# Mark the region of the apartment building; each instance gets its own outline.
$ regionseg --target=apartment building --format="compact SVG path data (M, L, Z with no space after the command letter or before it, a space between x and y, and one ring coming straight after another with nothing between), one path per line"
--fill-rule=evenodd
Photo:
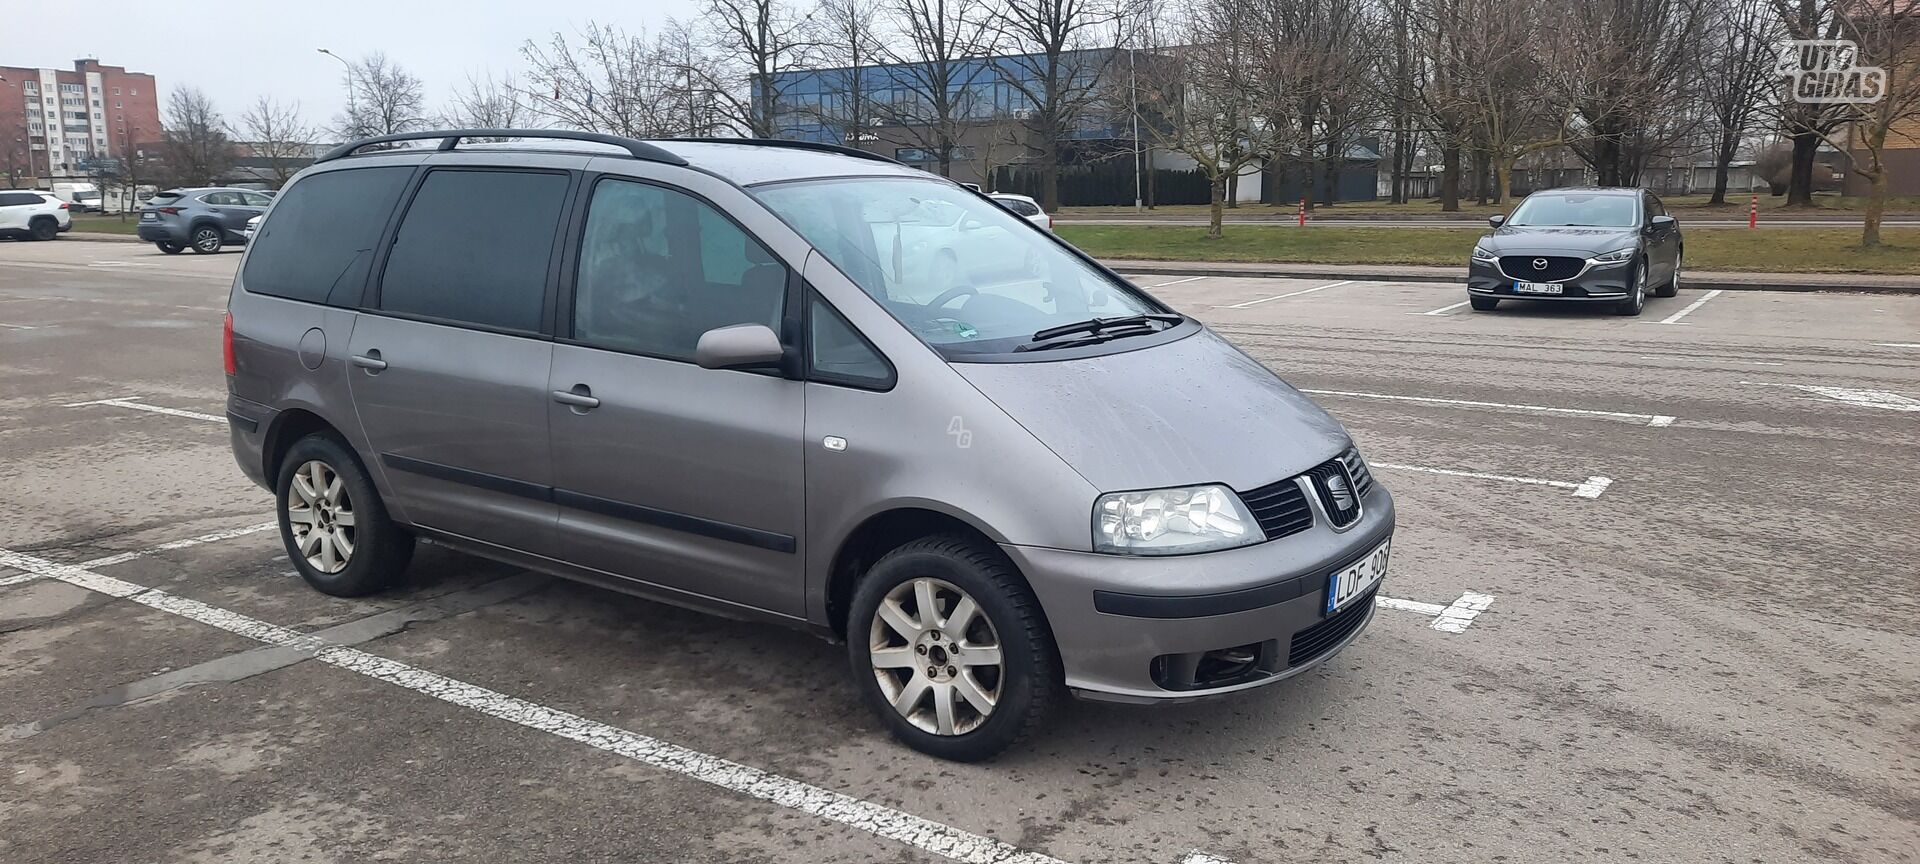
M88 175L95 158L126 158L138 142L159 141L162 132L157 88L154 76L102 64L96 59L76 59L71 70L0 65L0 170L37 181Z

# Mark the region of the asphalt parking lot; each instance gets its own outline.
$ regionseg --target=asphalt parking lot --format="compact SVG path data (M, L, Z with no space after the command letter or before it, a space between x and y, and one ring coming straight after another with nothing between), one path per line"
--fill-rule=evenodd
M1920 296L1690 291L1650 302L1640 318L1546 304L1472 313L1455 285L1146 276L1136 281L1209 323L1343 419L1398 501L1399 530L1377 620L1353 646L1316 672L1224 701L1154 708L1072 703L1036 738L985 765L939 763L893 743L856 700L841 649L793 632L708 617L424 547L405 590L351 602L311 592L283 559L267 494L241 477L227 448L219 321L237 254L165 256L143 244L0 243L0 860L5 862L714 861L1222 862L1389 861L1895 862L1920 860L1920 365Z

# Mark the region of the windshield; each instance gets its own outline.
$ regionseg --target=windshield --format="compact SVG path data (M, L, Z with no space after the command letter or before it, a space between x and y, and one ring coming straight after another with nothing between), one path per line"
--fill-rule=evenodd
M959 186L935 180L862 178L781 184L757 188L754 194L804 236L838 268L943 356L1008 353L1034 341L1037 332L1094 318L1120 318L1167 311L1161 305L1063 249L1039 229Z
M81 191L74 193L76 200L91 200L100 198L100 193L95 191Z
M1518 226L1630 228L1634 226L1639 206L1634 196L1615 194L1536 194L1527 198L1513 214L1506 224Z

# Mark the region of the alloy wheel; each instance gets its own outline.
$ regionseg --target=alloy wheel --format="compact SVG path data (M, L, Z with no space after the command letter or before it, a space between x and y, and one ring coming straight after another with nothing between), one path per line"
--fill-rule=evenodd
M219 233L211 228L202 228L193 235L193 244L197 251L208 253L217 251L221 244Z
M346 568L354 552L356 517L342 477L328 465L316 459L303 464L293 476L286 508L296 547L311 567L324 574L338 573Z
M1683 253L1676 252L1673 272L1670 289L1673 292L1677 293L1681 285L1681 278L1683 259Z
M983 725L997 706L1005 678L1003 652L996 631L975 600L959 587L940 579L916 578L894 587L879 603L869 629L869 652L873 673L886 699L903 718L924 731L941 736L963 735Z

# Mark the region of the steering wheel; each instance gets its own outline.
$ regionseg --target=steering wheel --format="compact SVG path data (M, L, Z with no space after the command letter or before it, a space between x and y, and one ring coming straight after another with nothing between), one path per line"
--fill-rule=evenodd
M960 285L948 289L937 296L928 304L928 308L941 308L956 299L965 296L972 296L978 293L976 288L970 285Z

